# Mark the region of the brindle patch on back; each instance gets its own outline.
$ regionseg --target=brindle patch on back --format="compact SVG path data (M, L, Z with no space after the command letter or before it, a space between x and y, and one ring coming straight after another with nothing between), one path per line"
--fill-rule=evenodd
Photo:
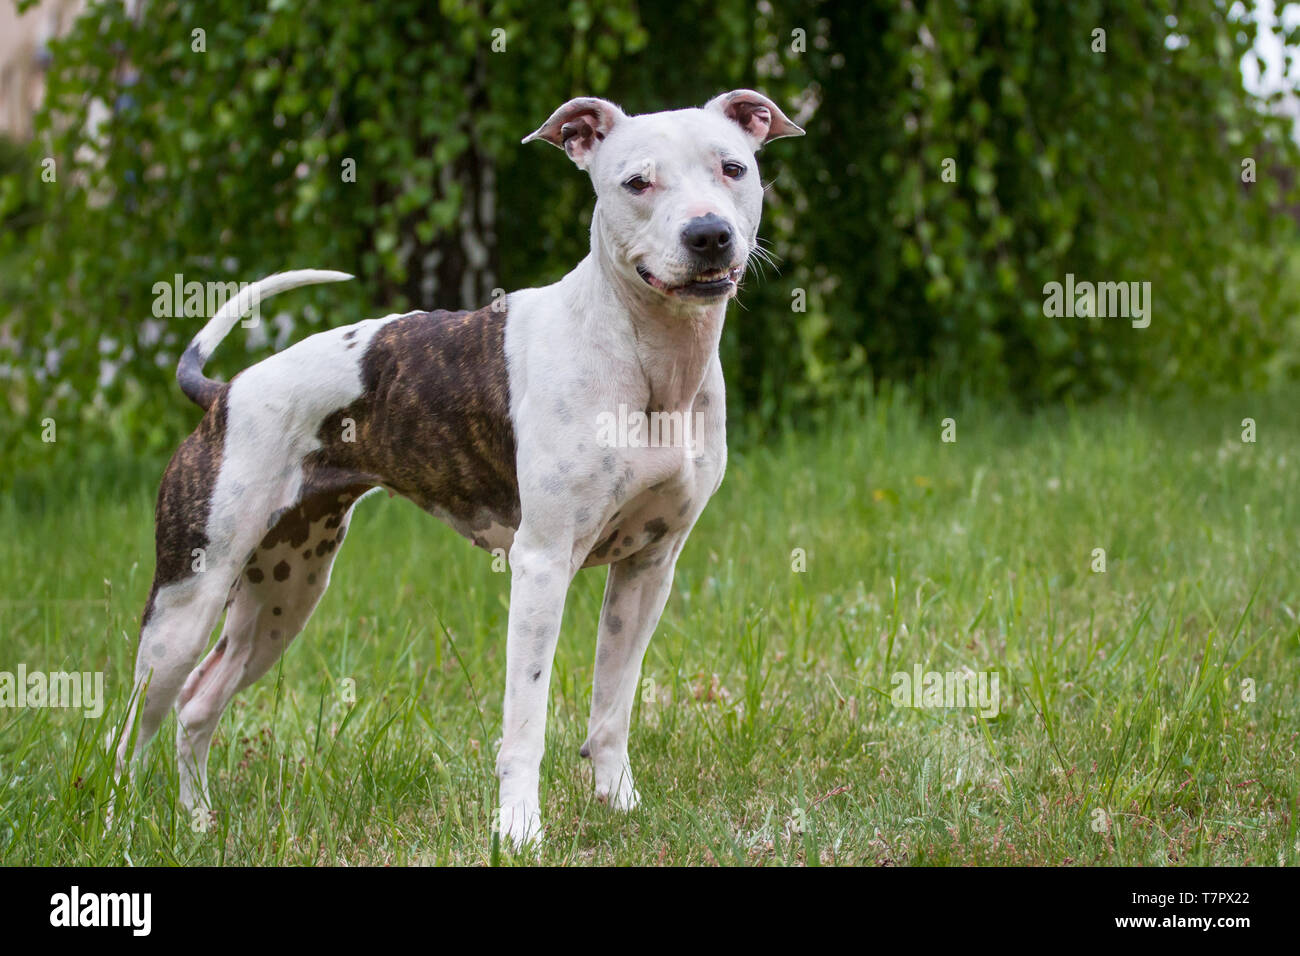
M479 531L494 522L517 529L520 510L517 480L515 438L509 414L509 390L504 345L506 310L487 307L471 312L436 311L405 316L388 322L373 336L360 360L364 392L358 400L326 417L317 433L323 447L304 461L304 478L313 492L381 484L413 500L423 508L447 516L460 531Z

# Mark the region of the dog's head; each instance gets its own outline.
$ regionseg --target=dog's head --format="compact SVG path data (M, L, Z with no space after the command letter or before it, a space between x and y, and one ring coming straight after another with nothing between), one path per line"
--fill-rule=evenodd
M719 95L703 107L628 117L617 105L598 98L577 98L561 106L540 128L523 140L543 139L563 149L578 167L589 172L598 197L593 237L615 268L669 298L688 304L707 304L732 296L757 241L763 191L754 153L769 140L804 134L769 98L748 89Z

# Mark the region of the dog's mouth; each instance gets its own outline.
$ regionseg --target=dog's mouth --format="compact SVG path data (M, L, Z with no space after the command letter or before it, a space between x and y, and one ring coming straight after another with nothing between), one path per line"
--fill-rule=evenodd
M722 268L700 273L687 282L676 285L668 285L643 266L637 265L636 271L646 284L667 295L688 298L710 299L730 294L737 286L743 267L739 265L729 268Z

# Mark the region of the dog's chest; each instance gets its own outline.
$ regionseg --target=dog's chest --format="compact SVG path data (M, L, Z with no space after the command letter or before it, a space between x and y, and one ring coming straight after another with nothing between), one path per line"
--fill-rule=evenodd
M612 563L658 543L667 536L689 528L711 492L696 469L629 498L611 514L605 517L582 566L589 567ZM466 520L435 504L426 508L475 545L485 550L510 552L518 527L485 510L480 512L477 520ZM585 518L591 513L590 505L578 498L575 518Z
M667 478L630 496L624 500L606 517L582 566L589 567L615 562L658 544L665 538L689 530L719 483L725 449L720 456L716 449L695 449L684 453L682 467Z

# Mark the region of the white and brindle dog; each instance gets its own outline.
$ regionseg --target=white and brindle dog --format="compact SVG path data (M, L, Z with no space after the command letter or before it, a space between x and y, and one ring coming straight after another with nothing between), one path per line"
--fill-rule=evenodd
M155 735L168 708L177 706L181 802L188 808L209 804L206 765L213 730L232 697L266 672L304 626L329 582L331 568L358 498L378 486L411 499L484 549L508 549L511 577L502 740L497 759L501 828L516 847L540 837L539 782L550 674L568 586L579 568L610 565L599 624L589 732L580 754L593 760L596 797L626 811L639 802L628 761L629 722L643 657L670 591L675 565L689 532L722 479L726 458L724 382L717 351L726 308L756 247L763 193L754 153L763 143L804 132L762 94L742 89L716 97L704 107L630 117L601 98L566 102L530 137L555 144L591 176L596 195L589 254L557 284L515 292L476 312L408 312L321 332L221 383L203 376L203 363L254 301L296 287L351 278L337 272L297 271L267 277L226 304L196 336L177 367L181 389L207 413L176 453L163 476L156 511L156 571L142 623L136 667L137 712L119 734L119 769ZM598 424L623 407L699 424L687 442L629 448L600 439ZM219 641L199 660L223 608L228 611ZM130 747L130 727L138 716L138 746Z

